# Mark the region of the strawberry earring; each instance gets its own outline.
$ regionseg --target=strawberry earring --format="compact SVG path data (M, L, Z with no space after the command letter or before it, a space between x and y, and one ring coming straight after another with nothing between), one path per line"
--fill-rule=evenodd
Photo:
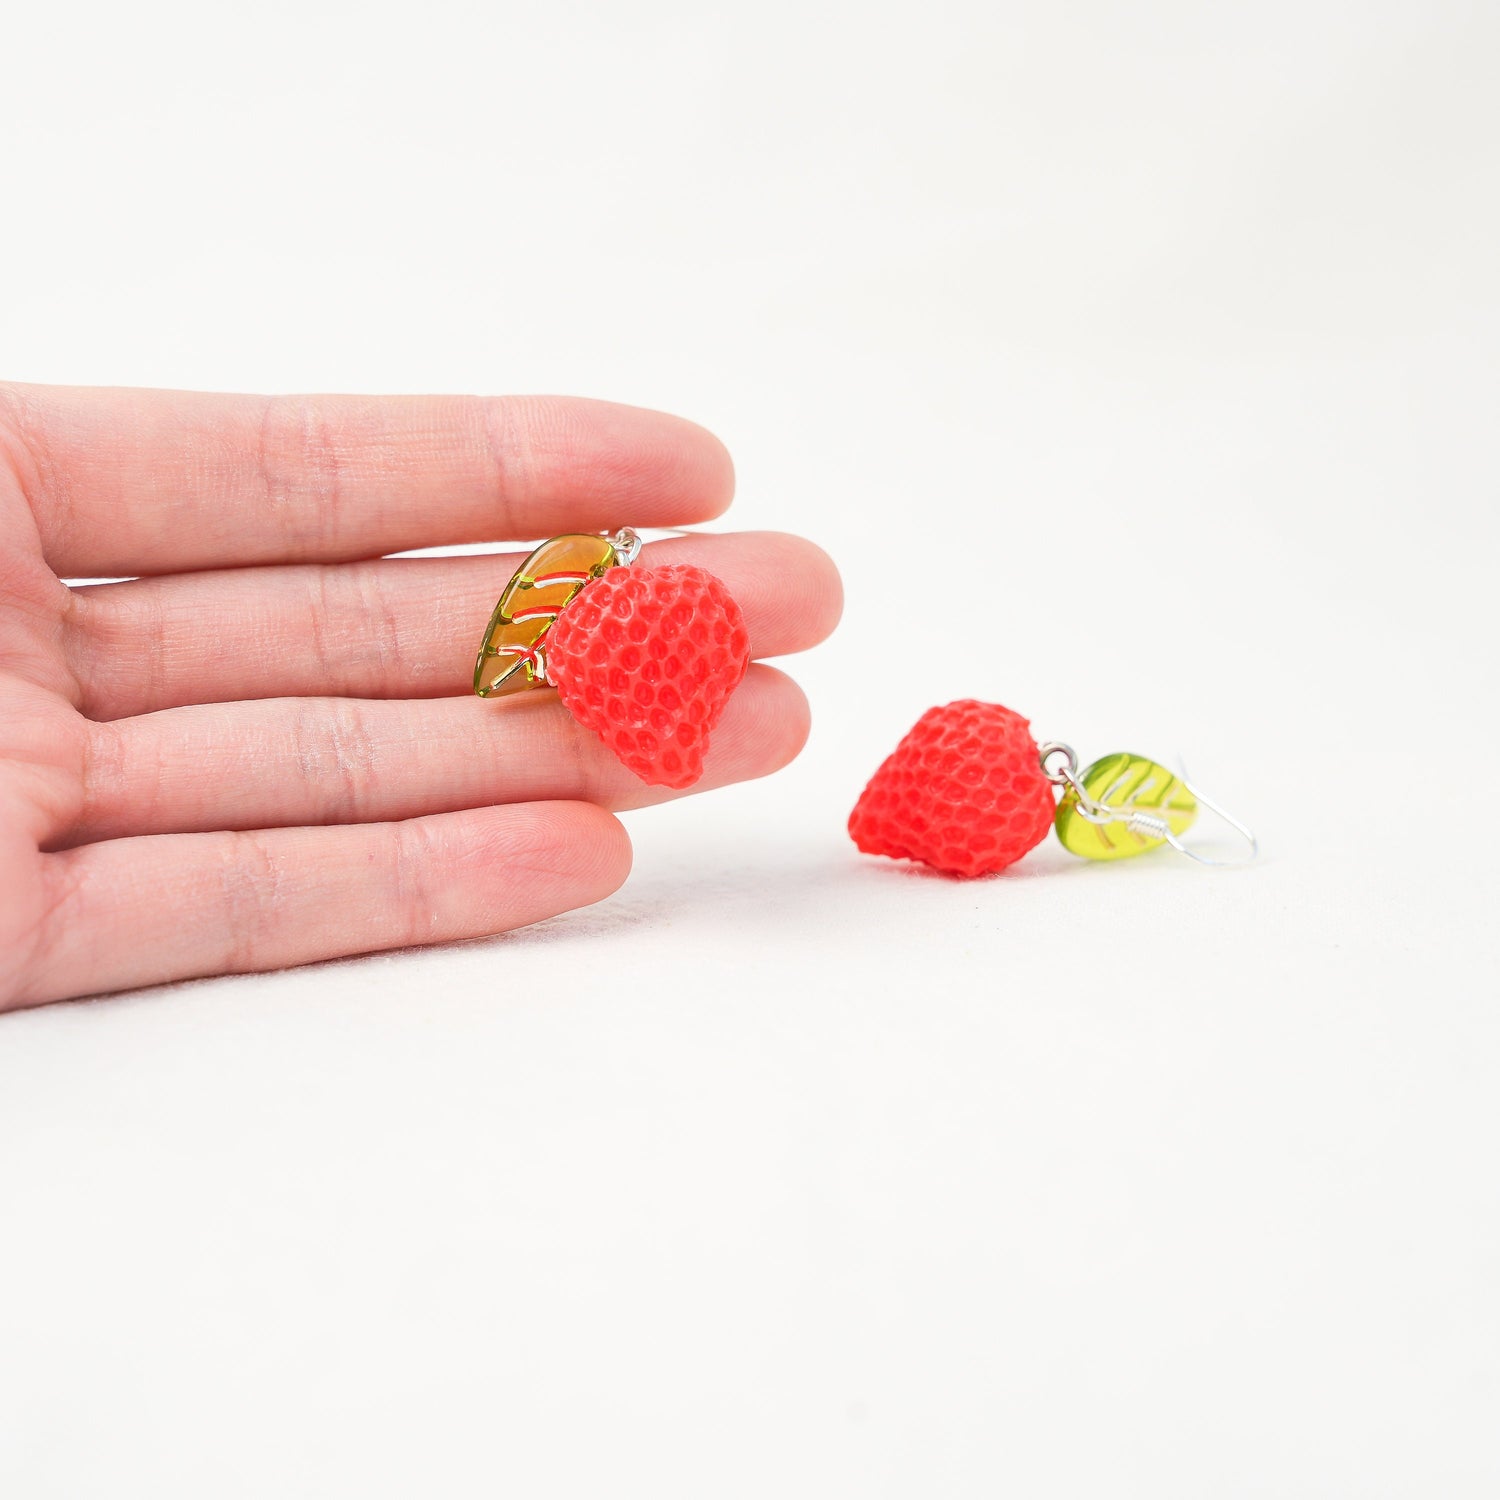
M1259 845L1251 831L1199 791L1155 762L1123 751L1108 755L1079 772L1076 752L1059 740L1037 745L1026 719L1003 706L964 699L926 712L869 781L849 818L849 833L862 852L919 861L946 873L967 877L993 873L1023 857L1055 826L1060 842L1073 853L1091 860L1116 860L1165 846L1203 865L1243 864L1256 857ZM1216 814L1248 843L1250 853L1242 860L1226 861L1208 857L1181 842L1202 807Z
M553 686L569 711L645 783L683 789L700 779L710 736L749 665L748 633L739 607L719 578L693 565L633 568L642 546L640 537L627 527L612 536L572 534L552 538L533 551L507 584L489 621L475 665L473 688L480 698L504 696L538 687Z

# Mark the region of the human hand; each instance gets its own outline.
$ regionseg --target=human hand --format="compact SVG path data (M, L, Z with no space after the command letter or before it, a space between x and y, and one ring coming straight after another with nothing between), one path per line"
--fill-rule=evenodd
M477 638L519 555L392 560L390 551L566 532L692 524L720 514L732 497L732 465L718 441L690 423L646 410L561 398L257 397L0 385L0 1009L205 974L268 969L352 953L498 933L606 897L626 878L630 845L611 811L671 796L637 781L547 691L486 703L468 690ZM838 577L824 553L794 536L745 533L649 543L650 561L695 561L721 577L744 609L756 658L806 649L830 632L841 608ZM713 742L702 789L765 774L793 759L807 734L807 703L790 679L757 663L733 696ZM62 578L126 576L130 581L70 588Z

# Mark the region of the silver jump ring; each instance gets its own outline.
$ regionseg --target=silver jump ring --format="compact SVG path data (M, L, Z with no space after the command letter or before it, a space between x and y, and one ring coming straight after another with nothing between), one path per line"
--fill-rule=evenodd
M1078 767L1077 753L1066 742L1048 741L1038 747L1039 760L1043 774L1054 786L1075 786ZM1055 772L1048 764L1050 758L1059 755L1063 756L1063 768Z

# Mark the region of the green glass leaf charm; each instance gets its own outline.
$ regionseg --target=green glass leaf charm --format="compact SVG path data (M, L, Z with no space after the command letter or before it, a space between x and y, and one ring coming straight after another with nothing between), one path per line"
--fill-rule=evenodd
M1134 856L1164 844L1165 838L1159 827L1163 821L1174 836L1179 836L1194 822L1198 809L1197 799L1183 781L1154 761L1125 752L1117 752L1095 761L1078 777L1089 805L1081 805L1078 793L1070 788L1059 802L1054 823L1061 843L1074 854L1094 860L1111 860Z

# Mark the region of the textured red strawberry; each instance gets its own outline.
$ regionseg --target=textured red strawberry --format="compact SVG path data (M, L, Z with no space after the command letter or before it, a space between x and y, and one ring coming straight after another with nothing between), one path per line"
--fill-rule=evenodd
M970 877L997 871L1017 860L1043 840L1054 819L1055 804L1051 785L1043 773L1027 719L1000 705L964 700L928 710L876 772L850 815L848 827L855 844L866 853L918 860L944 872Z
M560 613L547 641L547 672L565 705L643 782L681 789L699 780L710 736L749 663L748 635L740 608L718 578L691 564L650 568L615 567L591 583Z

